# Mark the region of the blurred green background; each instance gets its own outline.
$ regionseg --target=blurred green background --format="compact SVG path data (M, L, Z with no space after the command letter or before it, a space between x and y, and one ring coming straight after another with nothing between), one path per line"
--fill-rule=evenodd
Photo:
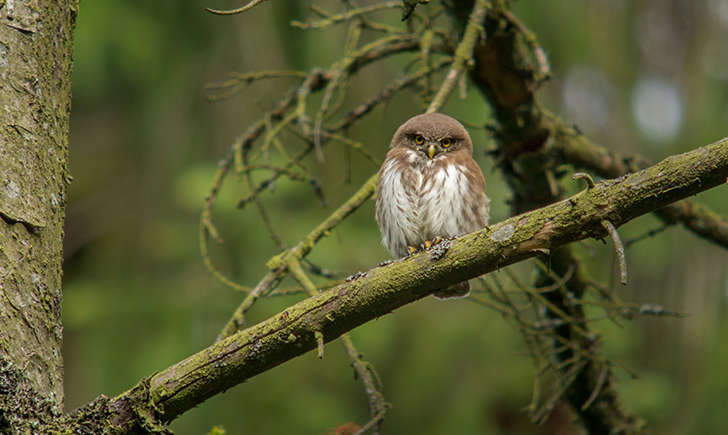
M293 82L285 79L256 84L223 102L208 103L205 84L227 78L228 72L327 66L343 53L344 28L305 32L287 25L293 19L315 18L307 2L271 1L237 17L217 17L204 12L203 7L229 8L242 3L229 1L81 1L75 43L71 145L72 186L66 227L64 294L66 408L73 409L100 394L115 395L149 375L209 345L244 296L221 285L203 267L198 244L198 218L218 163L234 139L278 100ZM728 134L728 1L629 0L558 2L514 1L514 12L535 32L550 58L554 76L541 93L545 105L577 125L591 139L613 149L641 154L655 161L714 141ZM631 282L619 291L624 299L688 313L686 318L643 318L617 326L606 321L592 325L604 336L604 353L639 376L615 368L624 404L649 420L655 434L718 433L725 428L723 413L728 407L728 252L675 227L631 247L627 253ZM385 433L571 433L567 415L558 414L540 429L528 422L524 409L530 399L534 368L519 334L496 313L467 301L444 303L428 298L354 330L352 335L361 352L379 371L391 409L385 420ZM308 353L209 400L175 421L172 428L179 434L200 434L220 424L230 433L323 433L350 420L363 424L368 418L366 399L339 343L330 343L322 361ZM310 158L305 163L320 181L329 204L325 209L307 186L282 179L261 197L286 244L293 244L358 188L378 167L354 155L348 172L345 151L330 145L324 164ZM216 264L239 284L254 285L265 273L264 261L277 252L253 206L238 210L234 205L248 190L231 178L224 186L214 215L226 243L212 252ZM370 268L388 257L380 244L371 201L324 240L309 257L317 264L345 275ZM397 125L423 108L414 93L404 93L348 132L380 160ZM400 75L408 57L364 69L352 82L349 104L356 104ZM472 128L476 156L488 179L494 222L508 217L507 191L484 151L490 143L483 130ZM613 267L612 248L594 240L578 244L593 276L609 283ZM479 125L488 120L488 111L474 88L465 101L453 96L445 111L464 121ZM300 298L290 296L259 301L248 320L263 320ZM728 216L728 189L724 185L696 198ZM649 215L627 224L621 231L624 240L660 225ZM393 25L399 25L397 9L375 15ZM320 1L329 11L342 11L341 1ZM532 268L520 266L517 273L529 278Z

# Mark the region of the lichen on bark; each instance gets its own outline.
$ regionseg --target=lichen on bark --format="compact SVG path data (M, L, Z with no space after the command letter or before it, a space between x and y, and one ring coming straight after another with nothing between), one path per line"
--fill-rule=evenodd
M21 2L5 2L0 9L0 86L0 353L3 357L3 380L13 380L13 388L0 390L0 411L11 432L31 430L32 425L60 414L63 407L63 378L61 306L61 274L63 224L66 194L70 177L68 173L68 139L71 93L72 40L77 5L76 0L34 0ZM23 402L22 409L12 405Z

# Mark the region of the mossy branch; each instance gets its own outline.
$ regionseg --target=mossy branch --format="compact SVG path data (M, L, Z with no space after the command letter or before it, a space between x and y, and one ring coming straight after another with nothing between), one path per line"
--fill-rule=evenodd
M564 126L560 119L549 112L544 112L553 124L555 138L549 151L554 154L559 161L567 162L581 169L587 169L603 177L616 177L648 167L651 163L642 157L635 155L628 155L607 149L593 142L587 137L572 128ZM668 225L680 223L693 233L724 248L728 248L728 217L718 215L707 207L689 199L665 207L655 211L656 216Z
M446 242L448 250L442 255L433 255L434 251L427 251L371 270L355 279L293 305L277 315L226 338L141 382L130 390L104 403L107 430L119 431L148 430L164 430L162 426L208 398L317 347L316 333L323 334L324 341L329 342L358 326L426 296L439 288L484 274L566 244L591 237L602 238L606 233L601 223L605 218L616 226L675 201L725 183L728 176L728 139L683 154L670 157L645 170L616 179L604 181L567 199L511 218L487 228ZM98 401L89 405L98 413ZM90 415L81 410L74 415Z

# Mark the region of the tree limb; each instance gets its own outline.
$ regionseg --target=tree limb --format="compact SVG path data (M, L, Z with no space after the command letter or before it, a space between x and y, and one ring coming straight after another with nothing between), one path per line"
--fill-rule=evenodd
M602 238L606 233L600 222L607 219L616 226L675 201L725 183L728 176L728 138L686 153L670 157L645 170L616 179L604 181L567 199L508 219L485 229L446 242L447 252L431 250L375 268L358 278L295 304L277 315L226 338L141 382L130 390L110 400L100 398L108 418L95 421L106 421L109 426L102 429L126 432L136 430L163 431L167 423L203 401L277 365L316 348L315 332L321 332L326 343L358 326L426 296L439 288L484 274L566 244L591 237ZM76 416L88 415L88 407L99 413L99 399L76 412ZM77 416L76 424L89 423Z
M587 169L603 177L611 178L616 177L648 167L651 162L639 156L627 155L613 151L594 143L574 129L564 126L558 118L549 112L545 112L554 124L554 130L556 139L553 143L550 151L557 155L559 159L582 169ZM719 215L703 205L689 199L677 203L671 204L655 211L655 215L667 224L681 223L689 230L699 236L724 248L728 248L728 218Z

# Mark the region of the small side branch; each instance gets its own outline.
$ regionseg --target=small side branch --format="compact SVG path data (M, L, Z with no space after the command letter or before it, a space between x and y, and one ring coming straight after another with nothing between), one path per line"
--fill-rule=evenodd
M317 345L317 355L318 359L323 359L324 353L324 337L322 332L318 330L317 329L314 333Z
M608 373L609 373L607 365L602 365L596 386L592 392L592 393L585 403L581 406L581 411L585 411L595 400L598 396L601 390L607 379Z
M369 404L371 419L360 429L359 433L363 433L370 428L374 428L374 433L378 433L385 414L389 407L382 393L382 388L381 381L373 365L368 362L363 360L361 355L356 348L349 334L344 334L340 339L350 359L352 367L364 386Z
M367 6L354 8L350 9L343 13L337 14L326 14L325 19L317 21L311 22L292 21L292 26L304 29L322 29L337 23L345 22L365 14L385 9L400 8L402 7L401 1L388 1ZM388 31L394 31L394 28L387 28ZM321 11L317 9L317 12L321 13Z
M235 9L229 10L220 10L209 8L205 8L206 11L216 15L233 15L241 13L246 11L262 3L267 0L253 0L245 5Z
M601 225L605 228L613 242L618 261L620 273L620 281L622 285L627 285L628 277L626 261L625 250L617 230L611 222L607 220L602 220Z
M590 189L595 187L595 183L590 175L586 173L582 172L576 172L578 173L574 173L572 177L574 180L583 179L587 182L587 189Z

